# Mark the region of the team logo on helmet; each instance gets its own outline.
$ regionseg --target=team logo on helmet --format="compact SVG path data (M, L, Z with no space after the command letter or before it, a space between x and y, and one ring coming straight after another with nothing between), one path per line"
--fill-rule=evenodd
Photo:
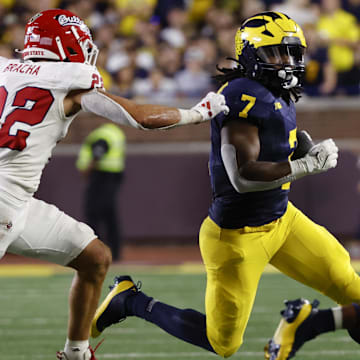
M83 21L78 17L76 16L72 16L70 17L63 14L62 14L57 17L57 19L58 21L61 26L70 26L72 25L79 26L83 25Z
M61 26L77 26L91 38L92 38L91 33L89 29L85 23L78 17L74 15L75 16L69 16L62 14L56 18L58 22Z

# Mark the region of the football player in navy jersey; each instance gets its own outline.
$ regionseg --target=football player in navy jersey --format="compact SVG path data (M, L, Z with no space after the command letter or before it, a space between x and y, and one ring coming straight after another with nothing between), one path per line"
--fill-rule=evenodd
M191 309L178 309L158 301L142 293L129 276L118 277L112 290L97 311L92 326L92 336L96 337L107 327L129 316L137 316L155 324L174 336L224 357L233 355L242 344L244 332L252 309L260 277L268 262L285 274L325 294L344 307L322 310L317 309L318 303L301 299L287 302L279 328L266 347L265 355L270 360L291 358L304 342L322 333L341 327L347 328L354 334L360 322L359 306L351 303L360 303L360 279L351 266L348 253L326 229L314 223L287 200L291 182L304 176L324 172L337 166L338 148L330 138L314 146L304 132L298 135L294 102L299 99L302 83L306 42L301 29L292 19L282 13L266 12L247 19L238 30L235 39L237 68L221 70L222 74L216 77L223 83L219 91L223 94L230 109L229 115L219 114L211 122L211 138L210 169L213 199L209 212L200 229L200 247L207 274L207 285L205 301L206 315ZM303 149L306 141L309 145L302 154L296 154L296 147Z

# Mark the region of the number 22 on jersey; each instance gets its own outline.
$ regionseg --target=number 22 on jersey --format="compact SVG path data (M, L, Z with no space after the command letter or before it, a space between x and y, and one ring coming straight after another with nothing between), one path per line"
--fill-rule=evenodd
M0 130L0 148L8 148L21 151L27 146L26 140L30 133L31 132L21 129L23 123L32 126L33 126L42 122L54 100L50 90L33 87L25 87L18 91L16 94L12 104L13 110L7 113L5 119L2 118L4 113L8 92L4 86L0 86L0 116L2 124Z

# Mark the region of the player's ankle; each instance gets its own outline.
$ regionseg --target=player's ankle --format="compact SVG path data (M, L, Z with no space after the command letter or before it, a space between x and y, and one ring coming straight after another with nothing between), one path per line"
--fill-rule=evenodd
M342 309L344 309L343 314L344 312L344 328L346 328L347 329L350 336L353 340L359 344L360 344L360 305L356 303L354 303L349 306Z
M354 309L356 314L355 319L356 317L356 322L355 326L358 327L360 326L360 305L356 303L353 303L352 305Z
M89 342L88 340L84 340L80 341L72 340L67 339L65 344L64 351L65 355L68 360L90 360L91 356L91 353L89 349Z
M325 333L335 330L334 321L334 317L332 309L328 309L320 310L316 309L310 317L303 322L302 329L304 333L304 337L308 340L313 339L319 335Z

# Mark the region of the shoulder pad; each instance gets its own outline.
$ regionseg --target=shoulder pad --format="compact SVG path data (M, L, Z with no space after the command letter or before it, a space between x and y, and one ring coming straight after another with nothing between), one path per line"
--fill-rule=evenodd
M243 120L259 125L262 119L267 118L272 108L272 105L274 101L274 97L272 93L258 82L245 78L239 78L228 83L228 85L224 87L222 93L226 97L226 102L230 109L230 113L227 117L228 120Z
M102 79L96 67L81 63L52 62L46 62L46 68L47 72L52 72L52 79L55 83L54 86L56 87L65 89L69 91L72 90L82 89L103 88L103 84Z
M223 93L226 97L225 92L230 92L233 94L237 92L240 93L246 93L250 95L260 99L265 102L270 102L274 101L274 95L265 87L260 83L256 81L246 78L240 78L230 81L228 86L224 88Z

